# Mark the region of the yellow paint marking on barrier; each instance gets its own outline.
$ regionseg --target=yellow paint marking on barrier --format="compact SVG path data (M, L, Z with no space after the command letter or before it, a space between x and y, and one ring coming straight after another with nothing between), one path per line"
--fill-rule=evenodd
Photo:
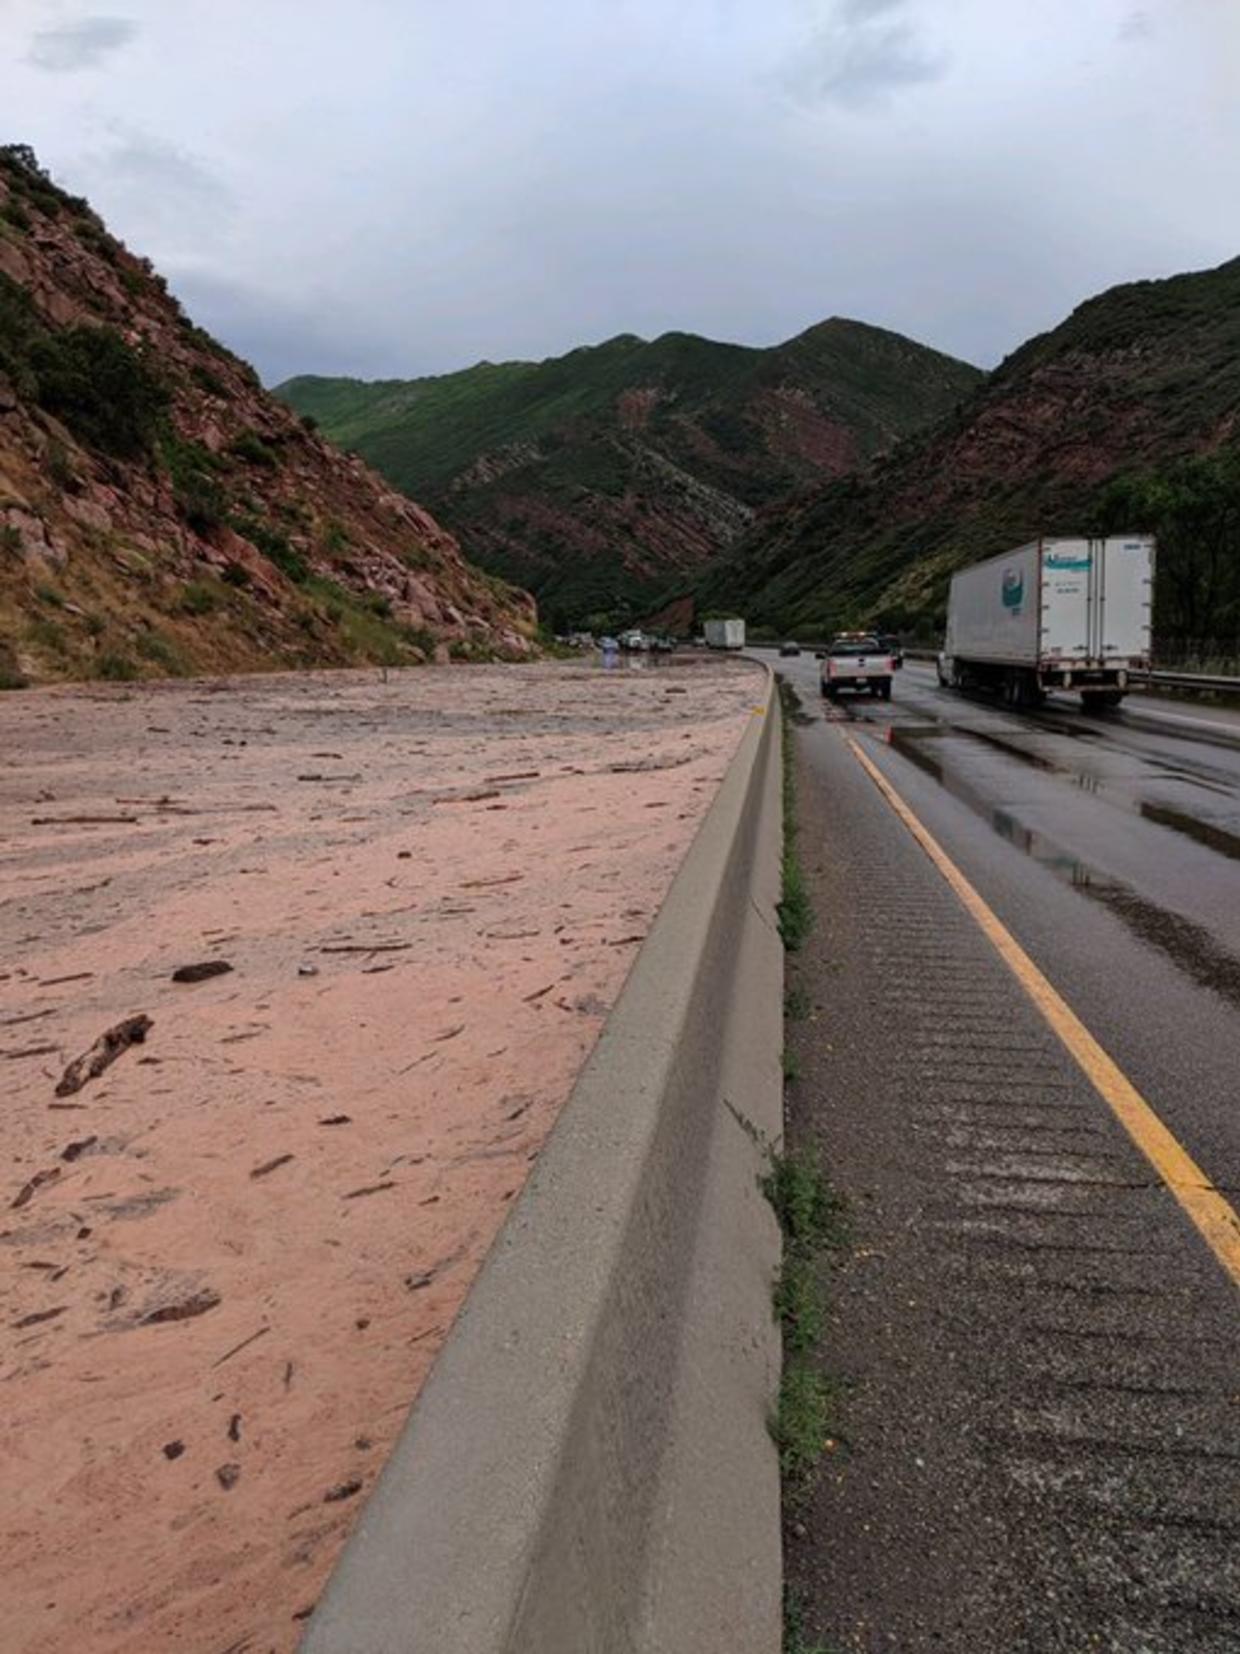
M1044 975L884 775L852 737L845 736L848 747L1001 956L1030 999L1186 1213L1233 1281L1240 1286L1240 1217Z

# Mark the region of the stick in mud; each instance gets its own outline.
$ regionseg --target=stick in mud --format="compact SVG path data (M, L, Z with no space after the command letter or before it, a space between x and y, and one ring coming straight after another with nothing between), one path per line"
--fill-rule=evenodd
M90 1049L69 1065L55 1089L57 1096L63 1097L75 1093L90 1079L98 1076L118 1058L131 1044L144 1042L147 1033L153 1025L152 1019L142 1013L124 1019L107 1030L97 1039Z

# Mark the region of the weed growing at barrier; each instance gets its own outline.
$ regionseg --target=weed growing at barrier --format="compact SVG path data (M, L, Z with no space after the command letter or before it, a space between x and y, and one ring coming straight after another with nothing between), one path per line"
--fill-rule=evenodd
M784 1001L784 1013L787 1020L799 1021L805 1019L810 1014L811 1004L809 997L803 989L795 985L786 989Z
M826 1307L820 1269L823 1251L846 1244L846 1226L842 1202L832 1193L817 1157L805 1149L771 1155L770 1169L763 1180L763 1189L774 1210L784 1235L784 1256L773 1294L773 1308L783 1332L784 1364L777 1404L770 1426L778 1451L787 1495L794 1498L807 1492L822 1455L832 1437L831 1416L840 1385L821 1371L813 1356L825 1328Z
M790 684L781 676L778 680L784 737L782 745L783 822L784 838L782 864L782 897L777 909L780 934L786 949L792 953L800 949L812 928L813 916L811 903L796 848L794 759L789 732L791 725L812 721L802 711L800 698Z
M836 1387L808 1361L786 1361L781 1381L774 1430L786 1495L806 1496L831 1434L832 1405L836 1394Z
M782 1054L782 1070L785 1083L794 1083L799 1076L799 1063L795 1053L788 1047L784 1047Z
M804 1627L804 1607L799 1597L791 1588L785 1586L783 1610L784 1616L784 1654L839 1654L833 1646L816 1640L810 1641Z
M763 1189L775 1212L789 1249L807 1254L842 1247L848 1240L843 1200L832 1192L817 1156L809 1150L799 1149L771 1155L771 1166L763 1181Z
M773 1299L775 1313L782 1327L785 1350L793 1354L804 1354L816 1348L825 1328L825 1305L815 1278L815 1262L813 1258L791 1253L784 1261L777 1279Z

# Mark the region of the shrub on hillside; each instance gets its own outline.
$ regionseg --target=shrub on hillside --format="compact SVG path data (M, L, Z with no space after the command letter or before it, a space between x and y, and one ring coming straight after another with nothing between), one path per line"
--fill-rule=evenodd
M20 669L15 651L7 641L0 637L0 691L16 690L27 686L28 680Z
M228 387L222 378L211 369L200 363L194 363L190 369L190 375L195 384L201 389L211 395L223 398L228 396Z
M177 505L187 523L197 534L208 535L227 520L228 500L217 475L219 461L204 445L167 435L161 445L162 456L169 472Z
M249 464L257 465L269 469L275 469L279 463L276 454L268 443L256 431L246 430L238 434L228 445L229 454Z
M29 352L29 364L34 376L36 398L45 409L59 417L86 444L121 458L137 458L151 449L170 398L166 386L152 368L115 330L107 327L77 326L36 337Z
M189 615L200 616L211 613L219 607L220 595L213 586L204 581L198 580L186 583L182 590L178 605L181 612Z
M294 583L303 585L310 575L309 566L299 552L292 547L286 535L255 517L239 516L232 521L237 532L247 539Z
M0 373L7 377L20 394L28 396L35 394L35 382L30 363L30 355L40 331L40 322L25 290L0 271Z
M119 650L107 650L100 654L95 663L95 676L108 681L127 682L136 679L139 675L138 668L130 658Z
M137 651L147 660L159 666L170 676L183 676L188 674L189 665L183 652L175 642L156 631L148 631L139 636L136 645Z
M426 627L402 626L399 631L405 642L417 649L429 660L433 660L437 643L435 635Z
M25 144L0 145L0 166L6 174L11 185L27 199L49 216L58 216L62 203L76 200L66 196L53 182L46 170L41 166L33 149Z

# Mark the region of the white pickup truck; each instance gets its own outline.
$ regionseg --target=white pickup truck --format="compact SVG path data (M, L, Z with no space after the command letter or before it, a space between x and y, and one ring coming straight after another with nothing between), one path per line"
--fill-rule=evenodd
M821 693L829 700L835 701L843 690L860 691L865 690L888 701L891 697L895 661L891 654L883 650L875 638L864 634L842 634L831 643L822 660L821 673Z

